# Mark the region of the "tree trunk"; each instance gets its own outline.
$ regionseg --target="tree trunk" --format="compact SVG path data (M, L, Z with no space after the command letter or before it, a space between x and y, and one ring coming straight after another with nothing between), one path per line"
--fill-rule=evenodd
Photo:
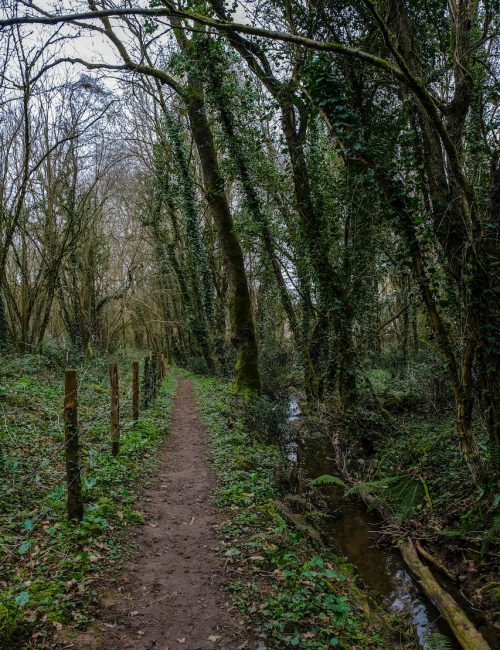
M200 160L207 199L216 224L229 283L229 306L231 321L232 342L237 352L235 387L238 392L244 394L260 391L260 378L258 366L258 352L250 294L244 264L243 255L239 241L234 230L234 226L225 191L224 182L219 166L213 137L206 114L201 81L190 78L188 93L185 98L187 105L190 124Z
M232 97L223 91L224 75L220 67L227 62L214 59L215 55L210 53L209 42L205 41L203 50L206 55L205 64L208 72L209 82L209 89L212 100L218 111L227 141L229 152L236 165L240 181L251 212L260 228L260 234L264 251L268 258L275 277L282 305L288 319L290 327L299 345L301 345L300 329L291 298L281 271L267 217L262 208L260 200L252 180L250 169L244 153L244 143L236 132L232 115Z
M457 422L457 429L461 451L475 480L483 474L482 462L478 446L471 428L473 401L471 382L472 365L477 344L474 339L469 340L460 366L457 362L448 333L437 307L436 301L426 269L424 259L413 221L411 203L407 200L405 192L397 180L391 179L381 166L374 165L375 177L385 196L388 203L399 218L399 228L410 255L413 273L440 349L444 357L454 396Z
M338 376L339 394L344 412L349 412L356 407L358 395L357 389L355 356L351 332L352 314L342 282L336 270L329 261L329 252L326 246L321 227L321 219L313 205L306 162L304 153L302 137L296 130L294 107L292 103L282 99L280 105L282 113L282 123L292 166L293 177L297 206L305 234L309 256L317 277L321 303L320 308L320 320L324 319L328 334L333 337L335 358L331 360L328 380L330 384Z
M0 279L0 354L8 352L10 340L8 328L7 318L3 294L1 283Z

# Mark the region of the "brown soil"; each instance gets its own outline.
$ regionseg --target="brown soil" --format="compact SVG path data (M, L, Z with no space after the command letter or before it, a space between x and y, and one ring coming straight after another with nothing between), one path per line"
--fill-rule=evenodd
M163 452L156 486L147 491L142 503L137 506L144 514L147 523L138 531L135 541L139 548L134 560L120 580L118 589L104 598L96 623L86 634L80 636L72 645L77 649L118 650L129 648L169 650L221 648L230 649L255 647L252 633L244 628L244 623L228 603L222 588L224 581L223 568L212 549L217 545L216 530L217 519L210 506L211 479L207 465L205 435L195 407L191 383L184 379L179 379L171 426Z

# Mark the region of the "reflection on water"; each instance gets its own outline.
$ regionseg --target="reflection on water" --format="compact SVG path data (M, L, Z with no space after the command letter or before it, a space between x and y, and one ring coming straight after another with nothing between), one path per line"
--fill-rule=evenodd
M289 405L289 415L288 419L290 422L298 419L298 417L302 412L299 405L299 399L300 398L296 397L295 398L290 400Z
M296 421L302 412L299 405L299 397L295 396L294 398L290 399L289 406L289 410L288 421L292 422ZM285 443L285 450L288 456L288 458L291 462L296 463L297 461L297 455L298 443L294 440L290 440Z
M391 608L395 611L403 611L409 613L414 623L420 645L424 648L430 634L438 632L446 636L450 641L452 648L458 648L447 625L436 608L426 599L409 573L399 555L390 549L378 547L376 543L379 537L377 530L378 524L376 517L357 501L345 499L343 489L337 486L324 486L321 491L333 515L322 523L322 531L327 539L331 539L333 547L347 557L349 561L357 567L359 576L368 588L375 590L388 600ZM334 461L326 455L324 441L308 440L307 446L296 440L288 440L284 446L290 462L294 464L299 487L306 479L314 478L324 474L336 474ZM296 421L301 413L298 396L291 396L289 421Z
M435 612L438 618L430 618L433 612L429 603L421 598L419 592L415 597L415 586L413 580L407 571L403 569L397 569L394 573L393 587L390 595L391 601L391 608L395 611L410 611L415 627L420 645L424 646L429 636L435 629L439 629L441 633L448 634L448 630L444 622L439 623L439 612Z

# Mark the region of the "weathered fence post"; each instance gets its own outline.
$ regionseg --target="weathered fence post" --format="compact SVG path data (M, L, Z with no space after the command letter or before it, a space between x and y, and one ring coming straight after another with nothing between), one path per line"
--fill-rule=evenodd
M144 357L144 365L143 388L143 399L144 407L148 407L150 396L150 373L149 360L149 356Z
M153 352L151 355L151 398L153 401L156 397L157 386L158 380L158 360L157 353Z
M134 422L137 422L139 417L139 361L133 361L132 368L132 418Z
M67 489L67 514L69 519L81 519L83 515L83 504L81 492L81 483L79 457L78 423L77 412L77 374L76 370L68 369L65 373L64 406L65 455L66 465Z
M160 373L161 369L160 368L160 354L156 351L155 356L156 373L155 392L155 396L157 392L157 390L158 390L161 378Z
M119 453L120 441L119 403L119 385L117 363L109 363L109 371L111 391L110 416L111 439L112 443L112 455L115 456Z
M162 362L161 358L162 356L160 352L158 352L157 355L157 378L158 388L160 387L162 379L163 379L162 372Z
M160 379L163 380L165 376L165 365L164 354L162 353L161 352L159 356L160 360Z

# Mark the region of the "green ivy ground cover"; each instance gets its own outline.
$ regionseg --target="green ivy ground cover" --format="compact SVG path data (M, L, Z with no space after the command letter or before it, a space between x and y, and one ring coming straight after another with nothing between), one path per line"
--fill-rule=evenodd
M234 601L259 633L259 650L292 647L308 649L339 648L415 648L414 642L404 634L402 622L379 610L374 603L369 603L354 583L352 569L342 558L334 556L326 549L314 546L288 525L276 508L273 500L280 496L276 478L283 460L282 455L276 446L262 441L245 426L240 402L232 394L229 386L216 380L191 377L194 381L199 408L209 436L212 467L217 478L216 503L222 514L221 535L224 541L218 550L222 559L230 565L233 575L241 574L241 579L233 580L229 586Z
M90 620L102 586L102 577L120 566L130 547L124 543L126 527L143 522L142 514L133 508L139 489L154 473L158 456L155 452L166 434L176 382L170 375L166 377L154 404L144 412L135 426L131 421L130 377L131 359L125 354L119 360L121 424L121 451L115 459L110 452L109 417L109 384L107 360L96 358L84 362L78 369L82 482L86 513L81 522L69 524L66 519L65 506L66 500L62 413L63 395L63 369L52 365L42 355L3 360L0 401L0 648L55 647L54 634L65 625L83 626Z

